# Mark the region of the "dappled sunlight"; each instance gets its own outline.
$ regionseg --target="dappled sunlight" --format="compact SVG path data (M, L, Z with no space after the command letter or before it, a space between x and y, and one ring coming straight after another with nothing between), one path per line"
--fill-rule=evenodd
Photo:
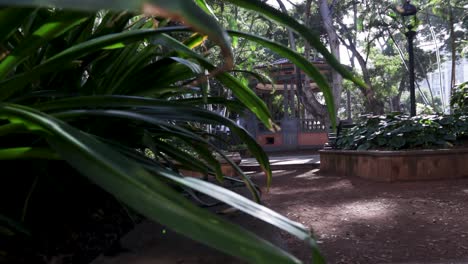
M294 188L295 189L284 188L284 186L278 185L272 185L276 195L287 194L293 196L291 197L297 196L299 200L301 196L305 194L316 192L324 193L332 191L337 192L348 192L355 188L350 182L345 180L335 181L327 183L322 183L316 186L304 185L303 186ZM326 177L317 175L312 173L304 173L298 175L293 178L298 178L301 180L310 180L308 181L326 179Z
M319 162L319 157L315 155L314 156L296 157L298 156L288 157L270 158L270 163L273 165L282 165L301 164L312 163Z
M313 169L315 170L307 171L307 172L296 175L294 178L313 179L319 179L324 177L316 174L319 170L320 169Z
M269 159L270 165L275 166L279 166L279 165L283 166L292 165L304 165L319 164L320 160L320 159L319 155L313 154L315 155L305 155L283 156L270 156ZM241 166L258 166L258 161L254 158L242 158Z
M273 177L282 176L283 176L295 173L297 171L293 170L274 170L273 172L272 170Z
M339 210L341 214L343 214L347 216L345 220L348 219L372 219L385 218L391 214L397 206L392 202L388 201L385 199L375 199L377 200L365 201L357 201L344 204L337 206L336 210Z
M395 215L397 206L394 202L384 199L373 199L371 200L360 200L342 203L332 206L305 206L302 204L297 204L289 205L284 213L289 217L305 225L309 226L314 230L327 230L324 234L322 231L320 235L322 238L339 236L347 233L350 228L353 224L360 223L358 224L366 223L369 227L375 224L381 220L387 220Z

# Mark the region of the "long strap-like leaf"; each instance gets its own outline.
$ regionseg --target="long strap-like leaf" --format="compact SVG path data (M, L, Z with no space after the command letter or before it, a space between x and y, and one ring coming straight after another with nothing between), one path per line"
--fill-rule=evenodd
M22 41L20 46L16 47L11 54L1 61L0 66L0 80L4 78L11 70L23 61L45 43L62 34L71 28L86 20L88 16L82 13L67 12L63 12L52 17L42 25L38 29L34 31L32 35L28 36Z
M74 60L84 57L92 52L107 48L114 48L123 47L127 44L137 42L158 34L172 32L173 28L152 29L147 29L135 30L112 34L107 35L89 40L73 46L55 55L31 70L22 74L18 74L9 79L0 82L0 100L7 98L10 95L21 90L25 85L39 78L46 73L63 70L64 65L69 65Z
M296 258L238 226L230 223L215 215L194 205L144 169L136 163L131 161L101 142L58 120L35 110L26 107L10 104L0 104L0 118L27 125L31 131L44 131L49 144L68 162L84 175L104 189L144 215L178 232L210 246L253 263L301 263Z
M23 20L27 18L29 14L34 10L29 8L23 8L11 7L9 8L4 8L0 9L0 43L3 43L4 40L10 37L10 35L17 31Z
M104 1L92 0L83 0L79 1L73 0L0 0L0 5L37 6L54 6L54 7L88 11L97 11L102 9L117 10L115 11L129 10L137 12L143 11L149 15L168 17L169 18L180 21L200 32L206 35L213 41L220 46L223 55L224 65L213 71L221 71L233 68L233 56L229 37L223 28L217 23L216 19L205 12L192 0L138 0L134 1L116 0L108 0Z

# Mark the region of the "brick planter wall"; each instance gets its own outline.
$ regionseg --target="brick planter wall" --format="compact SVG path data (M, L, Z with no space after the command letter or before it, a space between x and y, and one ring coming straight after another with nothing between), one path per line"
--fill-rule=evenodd
M468 149L443 149L439 150L421 150L399 151L366 151L344 150L320 150L320 173L340 176L356 176L372 180L389 182L394 181L429 180L461 178L468 177Z

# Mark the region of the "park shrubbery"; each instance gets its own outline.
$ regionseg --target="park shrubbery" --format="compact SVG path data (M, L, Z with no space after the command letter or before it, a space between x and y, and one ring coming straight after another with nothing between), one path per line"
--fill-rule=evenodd
M391 114L378 116L370 115L364 115L354 127L342 130L336 141L336 147L341 149L354 150L380 149L385 150L413 149L428 148L447 148L459 144L466 136L468 132L468 86L466 82L458 86L451 99L451 105L453 114L447 115L442 114L430 115L421 115L412 117L400 114Z

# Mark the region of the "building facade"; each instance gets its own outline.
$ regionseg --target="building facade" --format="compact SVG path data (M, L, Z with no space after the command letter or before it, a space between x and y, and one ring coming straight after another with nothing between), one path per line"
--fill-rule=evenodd
M452 61L446 61L441 64L440 71L438 70L428 73L427 80L419 81L419 86L424 90L430 90L434 97L439 97L442 102L442 105L445 112L450 112L449 105L450 107L451 87L451 73ZM456 62L455 74L456 84L468 81L468 58L462 58Z

